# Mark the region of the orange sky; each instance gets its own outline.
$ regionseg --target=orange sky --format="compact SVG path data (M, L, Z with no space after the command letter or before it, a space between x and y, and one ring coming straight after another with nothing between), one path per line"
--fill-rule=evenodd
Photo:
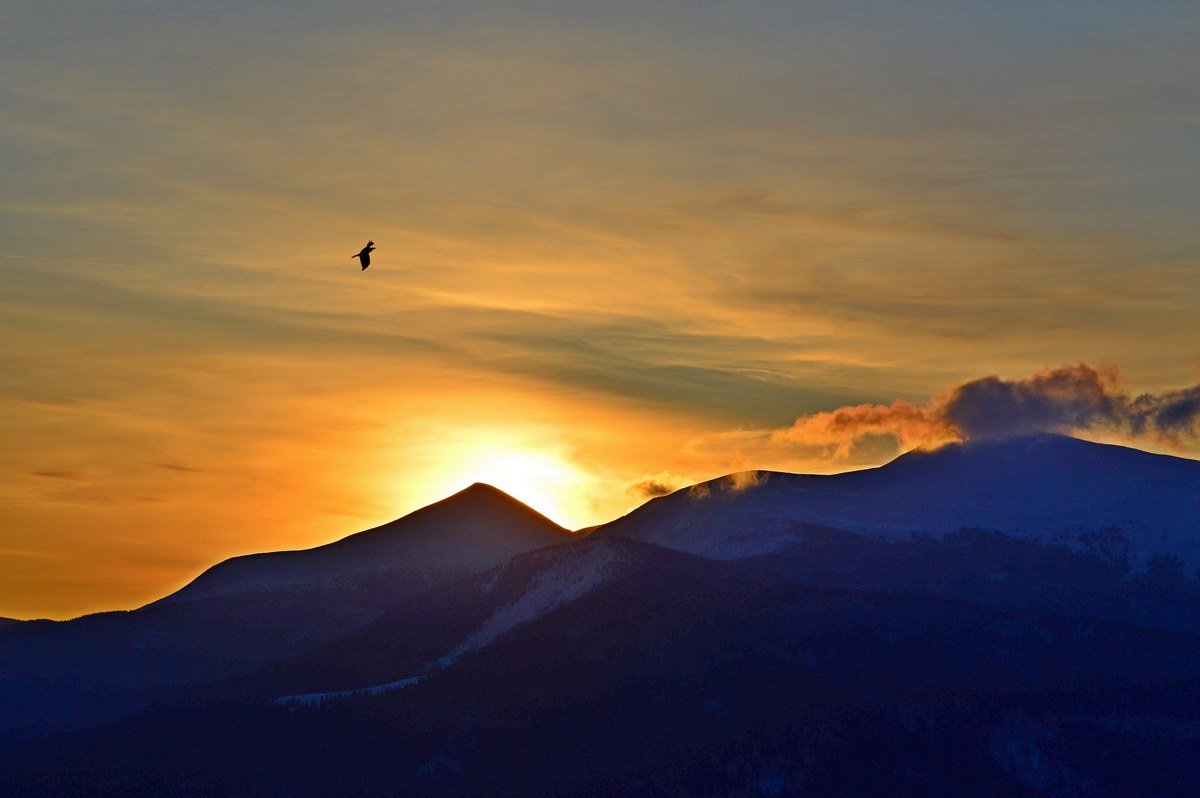
M639 482L680 484L746 468L832 471L878 463L898 451L889 439L848 447L799 444L777 434L803 415L858 403L922 402L983 373L1017 377L1064 363L1118 364L1132 392L1169 390L1196 382L1200 272L1196 11L1176 4L1057 6L1043 10L896 4L697 3L691 8L630 4L436 4L264 4L217 13L117 2L85 7L17 2L0 35L0 168L0 602L2 617L61 616L139 605L177 587L210 563L237 553L315 545L395 517L479 479L493 482L570 527L606 521L643 501ZM380 249L365 274L350 257L370 237Z

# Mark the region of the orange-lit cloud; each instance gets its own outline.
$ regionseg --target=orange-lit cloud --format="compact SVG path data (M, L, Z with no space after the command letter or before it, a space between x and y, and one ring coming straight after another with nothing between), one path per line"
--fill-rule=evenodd
M892 435L903 447L934 446L954 440L1000 438L1039 433L1113 432L1177 445L1200 436L1200 385L1162 392L1133 395L1125 388L1117 368L1077 364L1045 369L1027 378L1007 379L992 375L968 381L923 406L899 400L890 405L859 405L801 416L791 427L774 433L771 440L783 444L832 445L843 457L860 438L872 435Z
M815 413L800 417L791 427L772 434L773 441L782 444L800 444L835 447L838 455L844 457L853 443L859 438L869 435L892 435L904 447L909 448L959 439L960 431L947 420L938 406L918 406L900 399L889 405L864 404Z

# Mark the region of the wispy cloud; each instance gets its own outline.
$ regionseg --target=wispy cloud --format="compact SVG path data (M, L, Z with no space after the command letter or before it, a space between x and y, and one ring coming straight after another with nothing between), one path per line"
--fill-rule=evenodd
M769 474L763 471L753 470L734 472L717 480L695 484L687 489L690 496L696 499L702 499L713 495L714 491L720 494L736 494L765 484L769 478Z
M668 471L663 471L655 475L644 477L629 486L628 491L640 499L651 498L667 495L695 481Z
M163 462L153 464L159 468L171 471L192 474L204 474L209 472L205 470L183 465L177 463Z
M88 480L89 476L86 472L74 470L53 469L29 471L29 475L43 478L73 482L83 482Z

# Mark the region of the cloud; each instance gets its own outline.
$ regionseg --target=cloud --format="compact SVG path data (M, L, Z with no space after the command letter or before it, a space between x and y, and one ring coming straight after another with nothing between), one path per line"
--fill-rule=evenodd
M845 457L856 440L869 435L891 435L906 447L958 439L958 432L938 412L936 408L915 405L898 399L890 405L861 404L802 416L789 428L775 432L772 436L772 442L833 447L837 456Z
M663 471L656 475L643 478L629 487L629 492L643 498L653 498L670 494L687 484L688 480L672 472Z
M38 471L28 471L29 475L44 478L78 482L86 481L89 477L86 473L80 471L66 470L42 470Z
M900 400L889 405L865 404L802 416L789 428L772 433L775 444L833 446L837 455L845 456L859 439L873 435L890 435L905 447L934 446L953 441L1008 438L1042 432L1069 433L1092 431L1116 432L1177 445L1200 436L1200 385L1159 393L1129 394L1116 367L1093 367L1083 363L1046 369L1023 379L1006 379L992 375L969 380L922 406Z
M688 488L688 495L695 500L701 500L709 497L715 490L725 494L735 494L765 484L769 476L768 472L754 470L731 473L715 481L695 484Z
M764 484L767 480L768 476L767 472L755 470L737 472L726 476L722 482L722 487L726 492L737 493Z
M153 463L156 467L167 470L185 473L204 474L209 472L204 470L179 464L166 462Z
M667 495L675 491L677 486L653 480L646 480L635 484L630 489L636 493L649 497L655 497Z
M630 486L629 491L641 497L652 498L670 494L685 487L689 495L694 499L707 498L713 490L728 494L738 493L765 483L769 476L767 472L756 470L734 472L710 483L704 482L692 484L684 477L665 471L652 477L648 477Z
M1135 433L1145 429L1153 430L1158 436L1177 443L1183 438L1194 438L1200 435L1200 384L1193 386L1156 395L1146 394L1140 396L1133 402Z

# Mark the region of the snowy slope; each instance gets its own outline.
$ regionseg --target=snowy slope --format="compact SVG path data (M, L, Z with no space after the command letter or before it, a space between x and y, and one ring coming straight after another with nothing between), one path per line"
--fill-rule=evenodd
M378 528L358 533L326 545L306 550L265 553L232 558L208 569L187 586L161 601L171 603L218 596L272 590L352 587L369 579L392 578L430 587L447 579L492 568L517 554L570 540L571 533L495 488L478 483L452 496Z
M1134 562L1143 562L1155 553L1179 556L1191 569L1200 566L1200 462L1052 435L1041 435L1014 440L949 446L934 452L911 452L880 468L829 476L757 472L755 478L725 477L660 498L593 532L594 536L623 536L710 557L730 559L773 551L788 543L793 521L814 523L888 539L906 539L915 534L940 536L958 529L975 527L1048 543L1059 543L1114 559L1126 555Z
M438 661L441 666L449 665L471 650L481 648L521 625L543 617L558 608L582 598L601 585L615 578L626 576L652 568L657 560L651 556L650 547L615 538L594 540L540 550L521 557L493 573L483 587L484 594L494 594L499 604L493 613L477 628ZM501 592L497 587L507 581L512 583L514 573L522 573L520 587Z
M352 632L246 678L232 681L219 697L275 697L283 695L349 692L411 676L429 674L457 663L468 654L485 649L509 635L564 608L586 602L600 590L677 578L682 574L693 576L697 568L705 574L724 573L728 565L633 540L616 538L580 540L520 555L499 567L427 593L398 606Z

